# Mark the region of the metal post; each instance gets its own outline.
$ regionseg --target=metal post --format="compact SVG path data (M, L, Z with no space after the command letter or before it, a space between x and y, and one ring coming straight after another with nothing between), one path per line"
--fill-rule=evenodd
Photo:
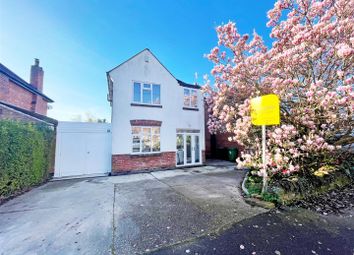
M262 125L262 154L263 172L263 182L262 193L266 191L267 187L267 177L266 160L266 126L264 125Z

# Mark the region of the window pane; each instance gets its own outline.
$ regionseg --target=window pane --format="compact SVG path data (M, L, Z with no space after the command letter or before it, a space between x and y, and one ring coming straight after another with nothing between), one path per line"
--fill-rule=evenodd
M133 135L133 144L138 143L140 143L140 136L136 135Z
M151 135L151 128L149 127L145 128L143 128L142 131L143 135Z
M200 162L200 158L199 143L199 137L197 134L195 137L195 163L199 163Z
M152 138L152 145L153 143L152 151L160 151L160 136L158 135L153 135Z
M190 106L190 90L188 89L184 89L184 106L188 106L186 107Z
M177 144L177 155L176 153L177 161L177 165L183 165L184 163L184 141L183 136L182 134L178 134L177 137L176 146Z
M134 96L133 98L134 102L141 102L141 84L139 83L134 83Z
M146 89L151 89L151 84L144 84L143 88Z
M160 85L156 85L154 84L152 88L153 90L153 104L160 104Z
M132 127L132 134L139 134L141 130L141 128L139 127Z
M142 141L142 152L151 152L151 137L150 135L146 136L148 135L144 135Z
M157 134L155 135L160 134L160 127L153 127L152 130L152 134Z
M136 153L139 152L140 152L140 144L133 144L133 148L132 152Z
M188 163L192 163L192 146L191 135L186 135L186 159L187 157L186 162Z
M133 138L133 142L132 151L135 152L140 152L140 137L136 135L134 135Z
M143 103L150 104L151 104L151 90L145 89L143 89Z
M132 127L132 135L133 133L132 140L132 150L133 154L135 152L140 152L140 144L141 140L140 137L141 127Z
M194 107L198 107L197 98L197 91L195 90L191 90L191 106Z

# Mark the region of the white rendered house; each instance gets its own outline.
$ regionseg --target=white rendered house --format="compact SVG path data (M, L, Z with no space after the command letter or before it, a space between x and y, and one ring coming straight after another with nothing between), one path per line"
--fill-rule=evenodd
M121 64L107 72L107 79L109 92L108 96L112 109L111 129L112 135L112 172L120 172L151 169L162 169L203 164L205 160L204 105L202 93L199 86L185 83L175 78L158 60L149 49L145 49Z

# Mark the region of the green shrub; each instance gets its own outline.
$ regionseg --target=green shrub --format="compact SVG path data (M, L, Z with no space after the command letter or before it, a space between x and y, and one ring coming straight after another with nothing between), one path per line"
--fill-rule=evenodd
M337 188L343 187L354 182L351 173L353 166L353 162L345 162L335 167L331 165L324 165L316 170L310 175L302 175L301 174L287 176L281 175L274 175L270 178L267 191L262 194L262 177L258 176L255 170L250 171L245 184L250 196L278 204L288 204L301 199L311 196L313 197Z
M45 181L48 177L48 170L52 165L54 153L54 144L55 140L54 130L50 127L43 124L35 124L5 120L0 120L0 202L16 194L28 189Z
M253 195L257 195L261 194L262 188L262 177L255 175L249 174L247 179L245 185L248 191L251 196Z
M253 175L252 172L248 175L245 185L249 193L249 196L254 197L256 197L265 201L276 203L276 204L280 202L279 197L277 193L270 189L262 194L262 177L261 177L257 175Z
M281 202L278 194L273 192L266 192L262 194L261 195L262 199L265 201L272 202L276 204L279 204Z

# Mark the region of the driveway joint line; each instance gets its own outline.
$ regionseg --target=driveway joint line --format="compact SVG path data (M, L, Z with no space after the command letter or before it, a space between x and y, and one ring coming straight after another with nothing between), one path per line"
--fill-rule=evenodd
M115 208L116 192L118 185L116 184L114 184L113 189L113 197L112 214L112 236L111 253L112 255L116 255L115 242L116 237L115 236L116 229L115 218Z

